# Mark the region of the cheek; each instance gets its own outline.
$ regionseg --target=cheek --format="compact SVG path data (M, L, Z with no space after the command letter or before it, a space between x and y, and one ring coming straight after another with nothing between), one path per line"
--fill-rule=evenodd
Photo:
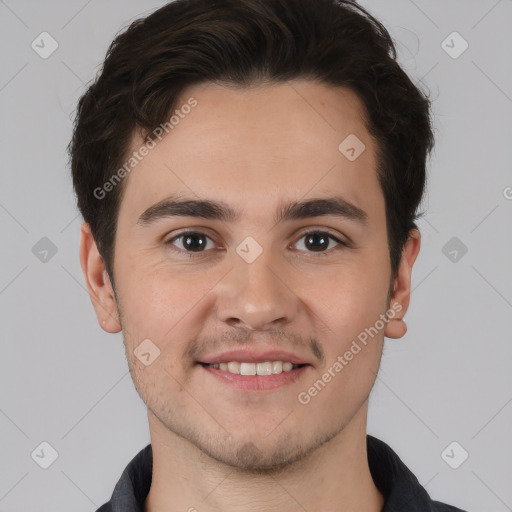
M333 332L339 350L346 342L357 336L360 331L373 325L379 319L379 315L385 312L387 293L389 285L390 271L387 265L384 255L374 258L370 255L353 265L338 268L327 277L317 281L316 290L303 290L304 297L308 297L309 304L314 308L316 313Z
M344 352L328 363L317 374L312 376L297 396L297 411L302 414L301 426L306 430L317 428L318 418L322 418L323 425L332 428L338 428L342 425L347 425L368 398L375 381L380 361L381 349L381 341L375 339L372 346L363 347L360 343L360 349L348 350L352 355L350 361Z
M186 379L186 353L189 345L204 325L212 311L214 295L212 289L223 273L206 271L191 273L182 268L176 267L171 269L159 263L154 264L133 259L125 268L119 293L122 307L122 325L126 348L136 370L141 364L135 359L134 352L144 340L149 339L157 348L159 352L156 367L164 368ZM145 380L146 375L140 374Z
M325 364L313 373L298 397L299 407L304 407L307 412L305 422L316 416L323 416L324 420L332 422L332 427L348 421L356 412L367 398L374 384L378 370L382 353L384 324L379 316L386 312L386 302L387 280L381 278L377 283L375 275L371 276L367 273L354 271L340 278L331 280L324 290L325 294L310 297L310 305L317 308L315 312L319 319L318 325L329 326L323 332L322 345L325 350ZM328 415L324 411L330 411Z
M163 322L162 328L169 328L169 324L177 317L183 316L188 306L205 286L200 284L195 280L187 279L179 268L165 268L161 259L151 258L145 259L143 253L134 257L119 261L120 277L120 284L119 293L125 313L125 320L139 329L148 329L154 336L161 335L157 327Z
M315 402L319 415L324 408L342 407L339 414L334 416L339 419L350 409L352 413L356 410L350 408L360 406L368 395L375 381L382 352L385 325L380 316L386 313L386 301L390 272L386 264L386 255L374 256L370 255L358 264L350 266L332 274L331 279L325 281L321 291L309 298L311 304L320 320L319 325L329 326L324 332L323 345L326 357L325 363L315 376L305 398Z

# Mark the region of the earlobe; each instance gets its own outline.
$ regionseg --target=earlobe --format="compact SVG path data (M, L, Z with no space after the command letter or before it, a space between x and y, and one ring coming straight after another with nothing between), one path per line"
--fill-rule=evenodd
M99 324L106 332L115 333L120 331L121 327L116 299L112 284L106 270L104 261L99 252L95 241L88 224L84 221L81 228L80 255L80 261L90 298L96 313Z
M395 339L403 337L407 331L407 326L402 316L395 316L394 318L390 318L389 322L386 326L384 333L386 337L391 338L395 338ZM402 313L399 314L402 315Z
M390 320L387 324L384 333L387 338L400 338L404 336L407 331L407 327L403 318L409 306L411 290L411 284L412 268L420 250L421 241L420 232L416 229L412 229L402 251L401 259L397 275L395 279L394 290L393 294L390 300L390 309L395 313L392 319L390 314L389 316Z

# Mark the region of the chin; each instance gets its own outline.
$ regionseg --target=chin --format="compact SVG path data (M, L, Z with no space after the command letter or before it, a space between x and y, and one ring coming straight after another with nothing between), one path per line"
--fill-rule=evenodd
M228 437L219 443L219 438L211 439L201 443L194 443L198 449L211 458L218 462L241 472L256 474L269 474L276 473L298 463L336 435L337 432L325 432L314 436L309 439L299 438L298 432L284 432L279 436L276 432L269 434L274 437L271 441L265 434L255 435L250 438L235 439Z
M257 474L270 474L281 470L301 459L306 455L305 451L299 446L280 447L277 451L273 448L261 449L252 441L246 441L237 448L231 446L231 450L204 450L210 457L223 464L239 471Z
M317 425L310 434L300 425L286 428L286 420L279 425L269 428L268 424L263 425L253 421L251 425L245 423L231 424L221 428L218 424L205 425L205 423L174 414L170 410L158 416L152 411L154 415L167 430L194 446L203 456L203 462L205 456L216 462L238 471L256 474L272 474L299 463L337 435L344 428L342 423L329 426L325 424Z

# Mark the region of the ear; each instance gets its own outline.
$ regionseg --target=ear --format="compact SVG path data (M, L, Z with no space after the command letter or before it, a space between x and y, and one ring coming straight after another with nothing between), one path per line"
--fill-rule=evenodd
M117 304L113 288L106 270L105 263L99 252L88 223L83 222L81 229L80 254L80 262L85 278L90 297L100 325L106 332L115 333L121 331L121 326Z
M408 238L402 251L401 259L397 275L395 279L393 295L390 300L391 307L396 313L395 317L386 324L384 335L389 338L400 338L405 335L407 328L403 318L409 306L411 289L411 282L412 268L419 252L421 243L421 237L418 229L412 229L409 233Z

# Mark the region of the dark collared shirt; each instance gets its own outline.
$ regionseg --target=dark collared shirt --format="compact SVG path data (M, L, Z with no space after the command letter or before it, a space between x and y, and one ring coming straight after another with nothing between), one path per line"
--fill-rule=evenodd
M398 456L387 444L371 435L367 435L367 445L369 468L375 484L386 500L382 512L466 512L458 508L432 500L413 474L405 465ZM111 500L98 509L97 512L143 512L145 499L149 492L152 479L152 448L150 443L136 455L128 465L124 471L114 490Z

